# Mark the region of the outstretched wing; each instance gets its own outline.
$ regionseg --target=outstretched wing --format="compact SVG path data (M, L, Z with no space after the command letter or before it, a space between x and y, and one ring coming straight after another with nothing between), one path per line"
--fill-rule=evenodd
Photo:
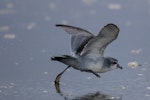
M94 37L94 35L86 30L80 28L67 25L63 25L59 24L55 26L58 27L59 27L63 29L68 33L71 35L71 46L72 50L76 55L80 55L80 54L84 47L90 39Z
M85 46L82 52L81 51L81 55L87 55L85 54L92 55L99 55L103 56L104 51L107 45L117 38L117 37L119 33L119 29L116 25L112 24L107 24L107 25L103 27L101 31L99 32L98 36L95 37L90 40Z

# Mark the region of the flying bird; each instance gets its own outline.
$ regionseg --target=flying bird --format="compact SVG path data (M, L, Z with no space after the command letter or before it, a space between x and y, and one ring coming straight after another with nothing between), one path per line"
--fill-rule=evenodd
M71 48L74 54L72 55L65 55L52 57L51 60L56 61L63 63L68 66L68 67L59 74L57 76L55 80L55 83L58 84L62 74L69 68L71 67L75 69L79 70L83 72L87 72L92 73L98 77L100 77L101 76L97 73L103 73L118 68L122 69L122 66L119 65L118 60L112 57L104 57L104 53L105 49L107 46L109 44L117 38L120 30L119 29L115 24L109 23L111 24L108 24L101 29L97 36L94 35L88 31L84 29L72 26L67 25L57 24L56 27L60 27L61 28L65 31L71 35Z

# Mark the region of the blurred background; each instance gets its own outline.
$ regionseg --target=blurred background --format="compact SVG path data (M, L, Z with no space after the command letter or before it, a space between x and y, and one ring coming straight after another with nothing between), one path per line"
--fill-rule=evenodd
M110 44L105 51L105 56L110 56L118 59L120 64L124 67L123 71L118 69L107 73L101 74L100 80L90 73L86 73L71 69L66 72L62 78L62 84L61 86L67 98L80 100L76 98L84 99L79 96L83 95L88 97L86 94L98 92L109 95L120 100L150 100L150 65L149 67L150 59L149 53L150 49L149 36L150 38L150 0L125 0L127 1L113 0L110 1L102 0L35 0L1 0L0 3L0 100L32 100L34 99L39 100L43 99L50 100L60 100L65 99L56 92L53 82L57 74L67 67L60 63L51 61L50 57L66 54L70 54L70 38L68 34L62 30L55 27L55 24L65 24L80 27L89 31L96 36L102 27L109 23L115 23L120 29L120 33L117 40Z

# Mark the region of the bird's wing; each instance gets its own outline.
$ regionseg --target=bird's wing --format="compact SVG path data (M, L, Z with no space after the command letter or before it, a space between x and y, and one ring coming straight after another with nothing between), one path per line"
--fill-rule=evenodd
M107 45L117 38L117 37L119 33L119 29L116 25L112 24L108 24L102 28L98 35L98 36L95 37L90 40L85 46L81 53L81 55L98 55L103 56L104 51Z
M63 25L60 24L56 25L56 27L60 27L61 28L71 35L71 48L75 55L80 55L81 52L84 47L90 39L94 37L94 35L86 30L76 27L67 25Z

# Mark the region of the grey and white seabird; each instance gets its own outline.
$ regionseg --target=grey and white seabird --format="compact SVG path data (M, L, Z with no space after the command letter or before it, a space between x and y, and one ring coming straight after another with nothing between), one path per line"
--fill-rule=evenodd
M110 23L103 27L97 36L94 35L88 31L84 29L72 26L59 24L55 26L61 28L65 31L71 35L71 48L74 54L75 55L65 55L52 57L51 60L58 61L68 66L68 67L59 74L58 75L55 80L55 83L59 83L60 78L63 73L70 67L84 72L88 72L92 73L98 77L100 77L101 76L97 73L103 73L118 68L122 69L122 67L118 64L118 60L112 57L104 57L104 51L108 44L109 44L118 37L119 32L119 28L114 24Z

